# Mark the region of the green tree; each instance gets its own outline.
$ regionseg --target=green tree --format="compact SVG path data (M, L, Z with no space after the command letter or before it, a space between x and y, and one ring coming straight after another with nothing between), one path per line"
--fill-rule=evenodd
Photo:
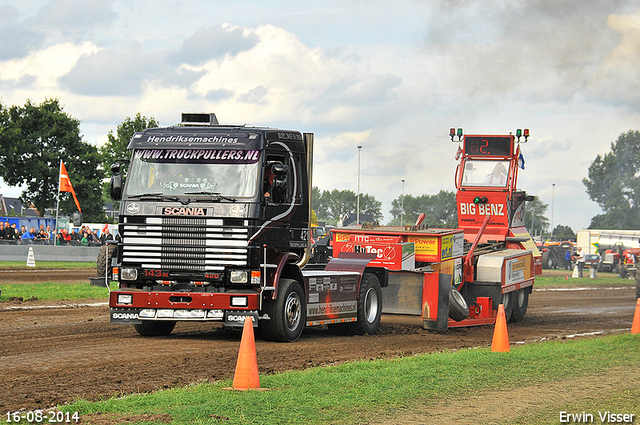
M85 221L100 221L104 220L100 183L103 175L99 168L99 158L95 147L83 141L79 131L79 121L63 111L58 99L48 99L39 105L34 104L29 99L24 106L16 106L6 107L0 103L0 175L7 184L25 188L20 196L21 201L33 204L42 217L46 208L55 208L59 182L60 160L63 160L81 207ZM72 196L66 192L60 194L60 214L73 213L76 209Z
M544 215L548 208L548 204L543 203L538 197L535 197L533 201L527 202L525 208L525 225L532 236L541 235L546 231L549 226L549 221L545 215Z
M598 155L589 167L588 178L583 179L583 183L586 187L589 197L600 205L604 213L593 217L589 227L603 229L637 229L640 222L640 131L629 131L620 135L616 141L611 144L611 151L602 156Z
M107 135L108 140L100 149L100 154L103 168L108 174L111 166L117 159L129 159L131 154L127 147L133 136L137 132L143 131L148 128L158 127L159 123L152 117L148 118L138 113L133 119L126 117L124 121L117 126L115 136L111 129ZM126 171L126 163L122 170Z
M569 240L575 240L576 236L572 229L568 226L561 225L557 225L553 231L553 235L554 239Z
M389 224L394 226L414 224L421 213L426 214L423 223L430 227L443 228L457 228L457 206L454 192L442 190L437 195L430 195L424 194L417 197L410 195L404 195L404 202L401 196L393 200L391 204L393 208L389 211L393 218ZM404 207L404 215L401 214Z
M318 220L334 225L339 221L345 213L357 213L357 194L350 190L341 190L335 189L328 191L326 190L321 192L315 186L312 190L312 207L316 212ZM376 197L366 194L360 194L360 214L371 214L375 220L379 221L383 216L381 211L382 203L374 198Z

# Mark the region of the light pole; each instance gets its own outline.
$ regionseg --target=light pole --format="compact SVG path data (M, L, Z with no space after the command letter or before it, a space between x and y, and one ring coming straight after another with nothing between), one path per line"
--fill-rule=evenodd
M359 214L360 204L359 200L360 192L360 159L362 146L358 144L357 149L358 147L358 167L357 174L358 172L357 185L357 223L355 224L359 225L360 224L359 219Z
M404 185L405 181L406 180L402 179L402 186L401 205L401 227L403 227L403 223L404 207L403 205L404 201Z
M554 224L554 205L555 193L555 189L556 183L552 184L552 209L551 214L552 212L551 219L551 239L553 238Z

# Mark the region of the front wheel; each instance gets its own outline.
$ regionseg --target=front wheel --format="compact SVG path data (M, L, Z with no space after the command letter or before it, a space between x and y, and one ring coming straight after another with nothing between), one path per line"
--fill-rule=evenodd
M142 336L165 336L170 335L176 325L176 321L143 321L142 323L134 324L135 330Z
M513 309L512 314L510 320L513 322L519 322L523 320L527 311L528 305L529 292L527 288L523 288L513 293L515 295L512 297L513 305Z
M262 320L259 325L262 334L265 339L274 341L293 342L299 339L302 333L306 320L306 307L304 291L301 285L296 281L292 279L281 279L278 286L277 300L265 299L263 311L269 316L269 320Z

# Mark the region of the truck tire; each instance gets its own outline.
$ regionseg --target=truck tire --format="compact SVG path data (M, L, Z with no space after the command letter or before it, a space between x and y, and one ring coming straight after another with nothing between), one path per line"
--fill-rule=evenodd
M512 322L519 322L523 320L525 316L528 306L529 291L528 288L524 288L514 292L512 297L513 305L513 309L512 314L510 320Z
M507 322L510 321L514 308L515 301L515 297L513 292L508 292L510 293L503 293L502 299L502 303L505 313L505 319Z
M551 254L549 250L548 250L543 253L542 258L542 262L543 268L547 269L551 269L554 268L554 262Z
M469 308L467 303L463 297L460 293L454 286L450 286L449 295L449 317L456 321L461 321L467 319L469 316Z
M261 329L261 335L267 340L287 342L293 342L298 340L301 335L305 325L306 319L306 310L305 295L302 286L296 280L283 278L279 281L278 290L278 295L276 300L265 300L264 305L263 312L269 316L269 320L261 320L259 326Z
M375 275L368 273L364 273L360 285L357 309L357 321L346 323L345 328L346 332L351 335L357 335L372 334L376 332L380 323L382 311L382 292L380 283L378 279Z
M636 289L636 297L637 299L640 298L640 272L639 274L637 270L636 273L635 277Z
M111 244L101 246L97 256L96 265L97 277L105 277L106 271L106 267L108 263L108 260L114 256L116 245Z
M149 336L165 336L170 335L176 325L176 321L144 321L138 324L134 324L135 330L142 336L148 337Z

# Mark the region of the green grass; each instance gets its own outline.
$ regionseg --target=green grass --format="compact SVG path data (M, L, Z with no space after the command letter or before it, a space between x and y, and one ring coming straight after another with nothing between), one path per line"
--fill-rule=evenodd
M91 286L89 282L83 283L54 283L48 282L46 283L10 284L0 284L1 295L0 296L0 301L6 301L13 297L21 297L25 300L35 298L39 300L59 300L66 299L71 300L75 299L96 298L102 298L106 299L108 296L108 292L106 288L102 287ZM111 282L111 289L117 289L117 283Z
M587 276L582 278L571 278L571 272L567 272L568 278L564 276L545 276L543 271L543 275L536 277L534 287L569 287L592 286L611 286L615 287L626 286L635 286L635 280L633 279L620 278L616 274L610 273L599 273L596 278L592 279Z
M69 262L47 261L37 261L35 269L48 269L59 268L63 269L78 268L89 268L94 269L97 265L93 262ZM26 261L0 261L0 269L34 269L26 266Z
M77 401L61 408L65 411L79 411L81 416L99 412L112 418L114 423L144 414L169 414L173 424L341 424L392 423L402 423L402 415L419 415L426 419L434 403L447 406L447 401L488 394L487 404L499 403L499 397L508 397L509 391L531 385L567 382L569 393L572 379L602 374L608 370L625 367L635 369L640 360L640 338L628 334L607 337L559 342L534 343L515 347L508 353L493 353L487 348L469 349L408 357L402 359L366 361L278 374L261 376L261 387L270 390L237 392L223 389L231 385L230 381L203 384L146 394L107 399L97 402ZM577 399L564 406L550 403L536 407L536 411L516 419L516 423L557 423L559 410L579 412L587 409L596 415L598 411L638 412L640 391L633 382L628 382L628 388L615 388L611 394L603 394L592 400Z

